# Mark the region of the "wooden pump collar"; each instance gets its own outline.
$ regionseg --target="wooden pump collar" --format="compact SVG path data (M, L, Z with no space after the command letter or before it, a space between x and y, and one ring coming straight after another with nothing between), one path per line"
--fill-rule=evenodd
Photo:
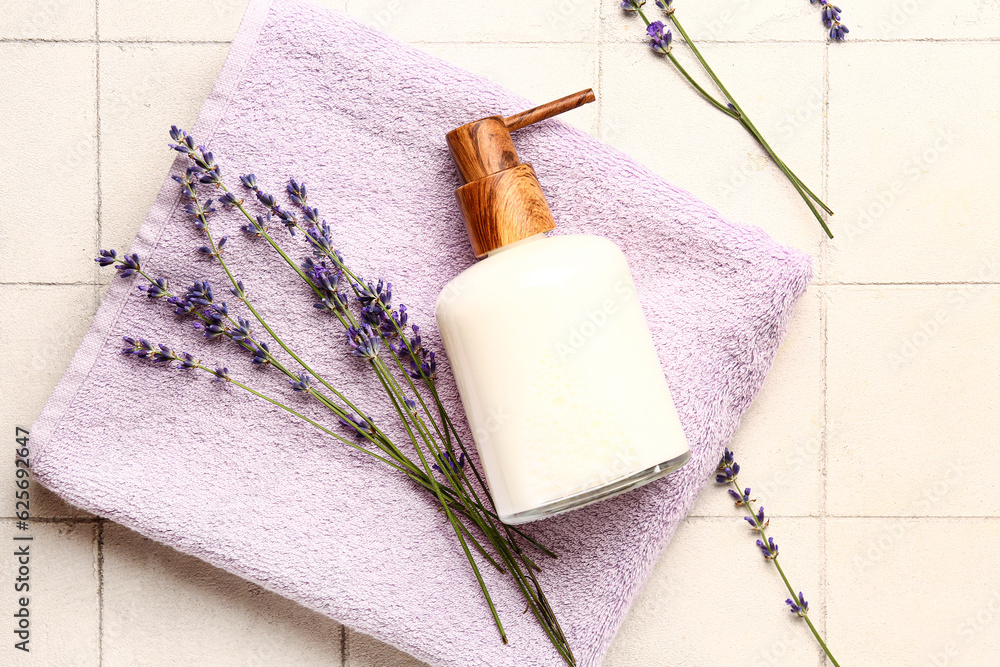
M594 101L596 97L591 89L577 93L506 118L499 116L486 117L459 127L447 133L447 142L463 183L455 192L476 258L500 247L555 228L555 222L531 164L520 162L510 132Z

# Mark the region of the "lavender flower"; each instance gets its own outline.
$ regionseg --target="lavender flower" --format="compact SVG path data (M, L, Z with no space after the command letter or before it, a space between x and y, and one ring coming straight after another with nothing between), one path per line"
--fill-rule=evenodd
M374 434L374 430L371 425L366 419L357 416L349 412L343 417L339 419L339 423L351 430L354 435L360 440L366 437Z
M350 327L347 331L347 345L351 348L352 354L366 360L373 360L379 356L382 344L382 340L369 324L362 322L360 327Z
M177 353L166 345L161 343L156 345L151 344L148 340L142 338L136 339L125 335L123 339L125 346L122 350L122 354L151 359L155 362L180 369L190 369L196 367L199 362L189 353Z
M841 23L841 9L828 1L830 0L809 0L813 4L819 4L821 7L821 19L824 25L829 31L829 38L834 41L845 41L846 35L850 32L848 28Z
M621 8L626 11L638 11L645 4L645 0L622 0L621 4Z
M273 195L264 192L259 189L255 191L258 201L266 207L272 210L276 205L276 201Z
M805 617L808 613L808 603L804 598L803 594L800 590L797 597L797 600L790 599L786 599L785 603L790 606L790 612L800 617Z
M294 391L299 392L305 392L309 390L311 381L311 377L307 374L303 372L298 374L298 381L289 380L289 383Z
M229 332L230 338L237 343L241 343L251 338L250 324L249 321L242 317L238 317L238 322L236 327L230 327Z
M667 54L671 51L672 34L670 30L664 31L664 23L661 21L656 21L647 26L647 34L650 38L649 46L656 52L660 54Z
M289 197L294 204L305 207L307 200L307 192L305 184L297 182L293 179L290 179L289 183L286 187Z
M146 286L139 286L138 290L145 292L149 298L160 298L169 294L168 284L165 278L157 278L148 285Z
M740 470L739 464L734 461L734 454L726 447L724 455L717 468L719 472L716 476L716 482L722 484L731 483L735 481Z
M251 190L256 190L257 186L255 176L253 173L250 173L245 175L240 176L241 183L247 188Z
M106 267L114 264L117 260L117 254L114 249L108 250L101 249L98 256L93 260L96 262L102 267Z
M240 206L243 204L243 200L238 198L234 195L227 191L222 194L219 199L219 203L224 206L231 207L236 206Z
M759 539L755 542L760 549L766 559L771 560L775 559L778 555L778 546L772 538L768 537L766 543Z
M141 270L139 256L135 253L130 254L132 255L125 254L115 267L121 277L125 278L133 275Z
M766 521L763 507L761 506L755 516L751 511L751 516L745 516L744 518L751 526L756 531L761 532L769 525L769 520Z
M433 464L432 467L436 471L444 473L442 466L447 469L453 474L458 474L460 470L464 469L466 458L464 451L457 460L453 457L452 453L447 451L436 457L441 465Z
M141 338L135 339L127 336L123 336L123 340L125 345L121 352L124 355L133 355L142 358L146 358L152 355L153 347L146 339Z
M663 10L669 14L673 13L674 9L670 5L672 4L672 0L654 0L654 4L660 9Z
M212 372L215 377L215 380L222 382L227 381L231 381L229 373L228 368L224 367L216 367Z
M212 304L214 299L211 286L207 281L196 281L193 285L188 288L186 292L185 297L189 302L197 306L208 306Z
M256 365L265 366L271 364L271 354L267 342L256 342L249 339L243 342L244 347L254 354L250 362Z
M255 238L259 238L268 232L271 219L271 213L267 212L265 217L258 215L253 219L248 220L247 224L241 226L242 231Z
M195 193L195 184L200 181L199 170L194 167L188 167L184 176L172 175L172 179L182 185L182 193L189 198L193 197Z
M751 489L747 487L742 494L732 489L729 489L729 494L734 500L737 507L754 502L750 497Z

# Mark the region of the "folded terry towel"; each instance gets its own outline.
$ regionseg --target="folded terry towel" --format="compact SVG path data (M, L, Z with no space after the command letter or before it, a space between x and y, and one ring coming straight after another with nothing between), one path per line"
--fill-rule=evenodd
M431 498L394 472L233 387L121 357L121 335L142 335L194 353L208 364L225 360L235 376L297 401L276 373L252 368L228 347L210 343L137 290L140 280L116 278L72 363L34 426L34 471L42 482L72 503L261 585L435 665L517 667L559 664L559 658L505 576L483 568L512 642L502 646L461 550ZM701 489L771 364L794 303L811 278L809 258L775 243L759 230L736 225L621 154L556 119L518 133L521 157L534 165L559 225L556 234L584 233L608 236L626 252L692 452L692 463L665 479L609 501L527 527L561 556L544 562L541 578L581 665L597 665L656 559ZM433 304L442 285L474 260L452 192L459 182L443 138L447 130L484 115L520 111L531 102L338 14L293 0L254 0L192 133L214 151L231 183L238 174L254 170L262 187L278 193L289 176L303 178L350 264L364 276L389 278L432 348L441 349L433 324ZM237 214L222 211L212 218L218 233L233 233L226 256L276 330L341 388L385 423L384 401L372 378L347 353L336 325L310 306L311 297L272 253L239 234ZM152 272L180 287L207 277L225 292L218 266L197 256L198 234L180 208L177 185L168 179L132 246ZM444 357L439 382L453 416L463 414Z

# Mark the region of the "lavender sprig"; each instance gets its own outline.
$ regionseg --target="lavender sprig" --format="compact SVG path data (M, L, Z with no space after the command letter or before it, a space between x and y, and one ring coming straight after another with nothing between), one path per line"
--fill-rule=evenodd
M773 538L766 535L765 530L770 524L761 505L755 513L753 505L756 501L751 495L751 489L748 487L741 489L737 482L740 469L733 452L726 448L717 468L716 480L717 484L730 486L728 493L733 499L736 506L744 509L745 514L744 518L759 537L756 541L756 545L765 559L773 563L792 598L784 600L792 613L805 620L812 633L826 655L835 667L839 665L808 615L808 604L801 591L796 594L778 561L779 547Z
M663 13L665 18L675 27L686 44L722 95L722 100L718 99L698 83L672 53L673 36L662 21L650 22L642 8L645 3L640 0L623 0L620 5L624 11L637 13L646 25L650 49L665 57L695 90L716 109L739 122L758 143L775 163L789 181L806 204L829 238L833 238L833 234L819 209L832 216L834 212L811 190L801 180L779 157L712 69L677 17L672 0L655 0L655 4ZM831 27L831 35L838 34L841 39L847 30L839 25L839 10L837 10L837 28Z

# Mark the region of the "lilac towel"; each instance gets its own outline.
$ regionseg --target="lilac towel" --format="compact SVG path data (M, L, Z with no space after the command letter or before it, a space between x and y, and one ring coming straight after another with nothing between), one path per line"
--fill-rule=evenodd
M72 363L34 426L35 472L42 482L72 503L261 585L435 665L537 666L559 664L559 658L505 577L483 568L512 642L502 645L457 541L429 496L400 476L253 397L199 375L150 366L119 355L121 335L142 335L194 353L208 364L223 360L236 376L311 411L274 371L254 369L228 345L207 342L159 302L151 302L136 290L139 280L116 278ZM672 187L625 156L555 119L517 134L521 156L534 165L559 225L556 234L583 233L609 236L626 251L693 454L690 464L668 478L610 501L528 526L562 556L545 562L542 579L581 665L597 666L654 562L695 499L764 378L797 300L812 274L807 256L776 244L761 231L729 223L689 194ZM515 112L531 105L497 86L366 28L346 16L292 0L254 0L193 133L216 153L228 180L253 169L264 188L279 192L289 175L303 178L350 264L365 276L385 275L438 351L432 307L440 288L473 260L453 194L458 180L445 145L445 131L483 115ZM222 211L213 218L217 232L233 234L226 256L276 330L384 424L389 419L379 388L347 352L333 320L310 307L310 296L271 251L239 234L237 215ZM206 277L225 293L218 266L196 255L199 236L180 209L177 185L168 179L132 246L153 274L167 276L176 287ZM462 414L446 361L439 380L453 416ZM278 233L297 258L307 255L301 239Z

